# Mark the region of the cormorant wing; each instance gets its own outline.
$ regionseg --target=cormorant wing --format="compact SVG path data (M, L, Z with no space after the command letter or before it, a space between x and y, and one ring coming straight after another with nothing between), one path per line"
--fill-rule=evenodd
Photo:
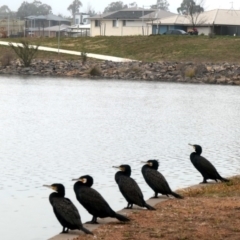
M81 204L91 213L92 212L88 210L92 210L97 209L95 210L104 209L111 209L109 205L99 192L92 188L90 188L86 187L88 188L83 188L77 193L77 197Z
M136 201L140 199L143 200L143 195L141 190L138 185L135 181L135 180L130 177L127 177L123 176L119 179L118 186L119 184L119 188L124 197L128 200L127 201L135 203Z
M52 204L55 214L69 223L73 224L71 225L79 226L79 222L81 225L81 219L78 211L74 204L72 203L70 199L66 198L54 198L52 202Z
M195 156L196 161L195 162L195 166L201 173L204 172L210 176L211 176L215 177L216 173L218 175L216 168L214 167L212 163L205 158L201 156Z
M144 175L145 175L144 177L146 181L151 187L160 191L163 191L167 193L170 193L171 191L170 187L167 181L163 175L158 171L154 169L149 169L149 168L145 170Z

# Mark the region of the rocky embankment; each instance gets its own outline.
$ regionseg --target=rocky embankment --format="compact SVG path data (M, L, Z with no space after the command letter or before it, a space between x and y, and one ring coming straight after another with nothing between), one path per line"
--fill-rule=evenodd
M9 66L0 66L0 74L22 75L41 76L53 76L85 78L112 79L142 80L151 81L179 82L198 83L221 84L240 85L240 65L224 62L226 63L209 63L199 64L188 62L183 63L179 62L157 62L153 63L133 62L117 62L119 63L108 61L98 62L90 60L83 64L82 61L52 60L34 60L31 67L23 67L18 59L12 62Z

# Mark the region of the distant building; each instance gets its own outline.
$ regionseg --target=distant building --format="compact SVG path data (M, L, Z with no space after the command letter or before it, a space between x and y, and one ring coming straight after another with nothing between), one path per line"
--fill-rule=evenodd
M75 21L74 25L79 25L77 24L84 25L90 24L90 20L89 19L90 15L86 13L76 13L75 16Z
M152 34L152 25L147 24L149 21L153 21L157 19L172 16L177 14L162 10L149 9L139 8L128 8L117 11L94 16L89 18L91 23L91 36L96 36L100 35L107 36L116 36L139 35L148 35Z
M23 36L24 26L24 20L20 20L20 19L15 17L3 15L0 15L0 38L13 37L19 37Z
M61 35L66 36L66 32L68 31L68 26L70 26L71 22L71 20L60 17L53 14L49 14L45 16L43 15L33 16L29 16L25 18L26 20L26 25L25 32L26 36L45 37L56 37L58 34L60 31Z
M240 36L240 10L226 9L213 9L215 10L206 11L201 13L191 21L191 18L185 15L177 15L160 19L147 23L152 25L153 34L161 34L169 30L174 29L179 29L187 31L193 28L193 22L198 31L198 34L202 34L207 35L210 33L214 33L217 35L231 35Z

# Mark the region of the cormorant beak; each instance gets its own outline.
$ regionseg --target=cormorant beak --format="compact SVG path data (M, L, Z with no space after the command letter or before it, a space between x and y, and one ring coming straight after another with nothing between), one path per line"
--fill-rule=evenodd
M82 179L80 178L74 178L76 179L72 179L72 181L82 181Z
M117 166L113 166L111 167L119 169L121 167Z
M113 166L113 168L116 168L120 170L121 171L125 171L125 168L120 166Z
M120 166L113 166L113 168L116 168L120 170L120 171L124 171L124 169Z
M57 191L57 188L51 185L43 185L43 186L51 189L55 191Z
M149 163L145 161L141 161L141 163L147 164Z
M194 149L195 151L195 148L196 150L195 145L189 143L188 145L192 146Z
M85 183L87 182L87 179L85 178L79 178L75 179L72 179L72 181L79 181Z

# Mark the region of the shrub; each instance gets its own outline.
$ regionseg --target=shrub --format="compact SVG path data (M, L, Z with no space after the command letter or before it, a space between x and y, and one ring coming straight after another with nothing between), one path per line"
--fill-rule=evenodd
M187 68L185 71L185 77L187 77L191 78L195 77L196 73L194 68Z
M97 66L94 66L90 69L89 74L92 76L101 76L101 71Z
M2 55L1 60L0 58L1 64L4 68L5 67L10 65L12 60L13 60L13 54L10 52L6 52L6 53Z
M16 46L11 43L9 43L9 45L12 49L17 55L18 56L25 67L29 67L30 66L33 59L38 50L39 44L35 47L31 46L28 41L22 40L20 41L21 45Z

